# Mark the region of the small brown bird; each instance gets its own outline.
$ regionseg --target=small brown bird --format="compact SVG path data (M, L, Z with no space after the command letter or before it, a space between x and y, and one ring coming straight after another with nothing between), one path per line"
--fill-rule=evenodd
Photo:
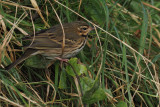
M33 35L28 36L23 39L24 40L28 40L32 42L29 46L25 46L25 51L23 55L18 59L14 62L9 65L4 69L9 70L29 57L33 55L40 54L44 56L48 59L54 60L55 58L59 58L66 59L74 56L79 53L78 52L82 50L86 43L88 33L93 29L93 28L89 26L86 22L80 21L74 21L76 22L62 24L64 25L63 26L65 34L65 46L62 52L63 34L63 33L61 25L56 25L48 29L42 30L36 33L35 32L35 36Z

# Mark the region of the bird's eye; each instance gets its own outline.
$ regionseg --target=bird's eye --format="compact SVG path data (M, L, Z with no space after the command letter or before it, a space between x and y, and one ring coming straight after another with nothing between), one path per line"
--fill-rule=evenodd
M87 30L87 28L83 28L83 30Z
M88 26L80 26L80 30L85 31L88 29Z
M87 30L87 28L82 28L83 30Z

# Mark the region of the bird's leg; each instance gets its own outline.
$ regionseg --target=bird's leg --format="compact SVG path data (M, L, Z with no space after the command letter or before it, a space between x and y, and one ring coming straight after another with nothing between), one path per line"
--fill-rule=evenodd
M55 59L60 60L60 65L62 69L63 63L64 61L66 63L70 60L68 59L64 59L59 57L55 57Z
M68 62L70 60L68 59L64 59L59 57L55 57L55 59L60 60L62 62Z
M47 66L48 69L52 64L55 63L56 60L60 60L61 63L61 66L63 62L68 62L69 59L64 59L59 57L55 57L55 60L53 60ZM62 66L61 67L62 67Z

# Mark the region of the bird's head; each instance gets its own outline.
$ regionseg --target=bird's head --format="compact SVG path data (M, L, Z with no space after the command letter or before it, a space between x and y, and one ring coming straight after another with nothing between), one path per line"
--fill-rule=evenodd
M86 37L87 36L89 32L93 30L94 29L85 22L83 21L77 21L73 23L76 25L74 26L77 30L78 35L81 36Z

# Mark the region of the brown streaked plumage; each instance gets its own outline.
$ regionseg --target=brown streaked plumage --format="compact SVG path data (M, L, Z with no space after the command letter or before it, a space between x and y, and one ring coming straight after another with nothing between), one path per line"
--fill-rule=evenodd
M54 26L48 29L42 30L36 33L35 32L35 36L33 35L28 36L23 39L24 40L26 40L33 41L31 45L23 47L25 48L25 51L23 55L18 59L14 62L9 65L4 69L9 70L29 57L33 55L40 54L44 56L48 59L54 60L56 56L57 57L61 57L63 59L69 58L74 56L85 46L87 38L88 33L92 30L92 26L91 28L86 22L80 21L75 21L75 22L63 24L63 26L65 34L65 46L62 55L62 50L63 34L61 26L59 25Z

